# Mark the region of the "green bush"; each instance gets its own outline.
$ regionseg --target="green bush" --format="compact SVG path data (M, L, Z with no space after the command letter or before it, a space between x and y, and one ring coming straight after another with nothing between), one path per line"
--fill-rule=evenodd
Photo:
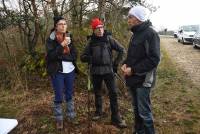
M39 52L37 52L33 55L28 54L24 55L24 57L22 59L21 64L20 66L23 72L27 72L31 73L38 74L43 77L47 76L46 65L45 57L45 53Z

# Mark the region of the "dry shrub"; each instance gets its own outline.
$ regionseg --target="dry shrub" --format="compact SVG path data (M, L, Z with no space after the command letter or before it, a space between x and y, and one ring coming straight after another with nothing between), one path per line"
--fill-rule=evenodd
M19 89L23 89L27 88L26 85L27 85L26 82L23 81L22 75L18 66L17 56L16 53L18 45L18 43L14 35L10 34L10 32L8 31L1 31L0 34L0 48L2 51L0 57L0 59L4 59L6 62L3 63L5 64L1 64L1 68L5 68L7 73L7 75L5 79L9 79L9 85L10 89L16 90ZM3 86L2 88L4 88Z
M120 130L115 127L111 125L99 124L100 123L96 124L98 123L92 123L90 127L81 133L86 133L90 134L88 133L93 134L117 134L119 131Z

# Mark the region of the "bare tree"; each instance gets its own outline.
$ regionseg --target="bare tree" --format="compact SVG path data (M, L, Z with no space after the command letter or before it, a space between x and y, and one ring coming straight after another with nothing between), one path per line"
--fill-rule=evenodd
M106 21L105 14L106 4L106 0L98 0L98 14L101 19L105 22Z
M40 27L39 21L38 10L36 5L36 1L35 0L31 0L31 4L33 12L33 17L34 15L33 19L34 25L34 32L32 37L29 37L29 45L30 49L29 47L29 52L33 53L35 50L34 50L38 40L40 31L39 25Z
M51 0L51 7L53 11L54 15L55 16L59 16L58 8L57 7L56 0Z

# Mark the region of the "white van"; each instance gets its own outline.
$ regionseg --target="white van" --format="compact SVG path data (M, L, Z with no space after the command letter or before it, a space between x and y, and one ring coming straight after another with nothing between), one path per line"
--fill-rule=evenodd
M200 25L183 25L185 26L181 26L178 31L178 42L182 42L183 44L188 43L192 43L193 41L194 34L198 31L199 31L200 27Z

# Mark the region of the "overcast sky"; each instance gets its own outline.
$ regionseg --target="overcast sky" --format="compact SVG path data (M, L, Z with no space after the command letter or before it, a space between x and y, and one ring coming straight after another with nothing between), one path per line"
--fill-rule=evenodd
M169 30L177 30L179 26L183 25L196 24L200 24L200 0L146 0L144 1L148 1L157 7L159 6L158 10L150 15L150 18L153 24L158 30L166 28ZM14 7L16 7L15 0L9 0L13 2L11 5Z
M162 28L166 28L170 30L177 30L180 25L195 24L200 24L200 0L150 0L153 4L160 7L157 11L152 14L151 14L150 18L154 26L159 29Z

